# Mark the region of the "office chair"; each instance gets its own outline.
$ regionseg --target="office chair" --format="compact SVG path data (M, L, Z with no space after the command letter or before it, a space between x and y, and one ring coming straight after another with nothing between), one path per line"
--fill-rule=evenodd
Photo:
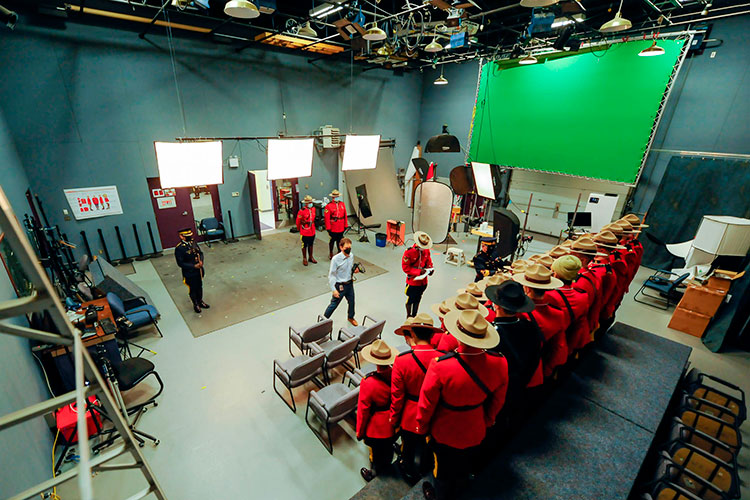
M205 218L200 221L197 226L199 232L203 237L206 243L210 248L210 242L214 240L220 240L227 244L226 237L226 233L223 225L215 216L210 218Z

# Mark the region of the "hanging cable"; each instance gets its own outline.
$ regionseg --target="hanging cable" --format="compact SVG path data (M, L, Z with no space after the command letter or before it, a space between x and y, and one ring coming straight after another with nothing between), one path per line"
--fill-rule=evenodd
M168 9L163 10L166 23L166 27L170 56L178 103L180 109L183 129L183 135L187 136L186 127L186 118L184 106L177 78L176 63L176 56L173 41L171 26L169 19Z
M354 51L350 51L350 116L349 131L351 135L353 128L353 55Z

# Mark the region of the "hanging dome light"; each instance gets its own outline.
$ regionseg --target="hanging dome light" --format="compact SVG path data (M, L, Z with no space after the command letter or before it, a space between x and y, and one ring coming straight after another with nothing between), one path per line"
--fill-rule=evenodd
M386 44L384 44L384 45L377 49L376 53L381 56L388 56L392 54L393 52L391 48Z
M308 37L315 38L317 37L317 33L310 25L310 21L308 21L298 30L297 34L300 35Z
M436 38L433 38L433 39L429 44L425 46L424 50L425 52L434 53L439 52L443 50L443 46L436 41Z
M371 23L363 36L364 39L370 41L378 41L385 40L387 37L386 33L378 27L376 23Z
M638 55L644 57L659 56L665 54L665 50L661 47L657 45L656 40L654 40L651 46L647 48L640 51Z
M601 26L600 31L606 33L617 32L626 30L632 28L632 22L621 15L621 11L623 0L621 0L620 6L614 18Z
M528 65L535 64L538 62L537 58L530 53L529 53L518 61L518 64L523 65Z
M546 7L551 6L557 4L561 0L520 0L520 6L529 8Z
M255 4L247 0L231 0L224 6L224 13L229 16L237 18L248 19L258 18L261 14Z
M434 81L434 85L446 85L450 82L444 77L443 69L444 71L444 65L442 65L441 68L441 73L439 77Z

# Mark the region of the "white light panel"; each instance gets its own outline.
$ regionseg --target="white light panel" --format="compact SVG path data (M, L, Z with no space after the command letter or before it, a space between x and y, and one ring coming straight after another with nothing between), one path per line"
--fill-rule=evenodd
M376 169L381 135L347 135L344 150L342 171Z
M312 164L314 144L314 139L268 139L268 180L274 180L307 177L311 176L312 172Z
M223 184L222 164L223 162L222 141L211 141L209 142L154 142L161 186L163 188L190 187L194 186Z
M477 194L482 197L495 200L495 194L492 177L490 164L475 162L471 162L472 170L475 182Z

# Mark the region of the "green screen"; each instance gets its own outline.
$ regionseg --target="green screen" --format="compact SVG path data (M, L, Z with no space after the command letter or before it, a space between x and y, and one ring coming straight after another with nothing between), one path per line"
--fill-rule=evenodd
M651 40L613 44L607 51L603 49L560 58L529 66L518 66L502 69L495 62L488 62L482 68L472 126L469 159L478 162L600 179L631 184L635 182L648 142L651 130L673 69L685 40L659 40L658 45L666 50L663 56L639 57L638 52L651 45Z

